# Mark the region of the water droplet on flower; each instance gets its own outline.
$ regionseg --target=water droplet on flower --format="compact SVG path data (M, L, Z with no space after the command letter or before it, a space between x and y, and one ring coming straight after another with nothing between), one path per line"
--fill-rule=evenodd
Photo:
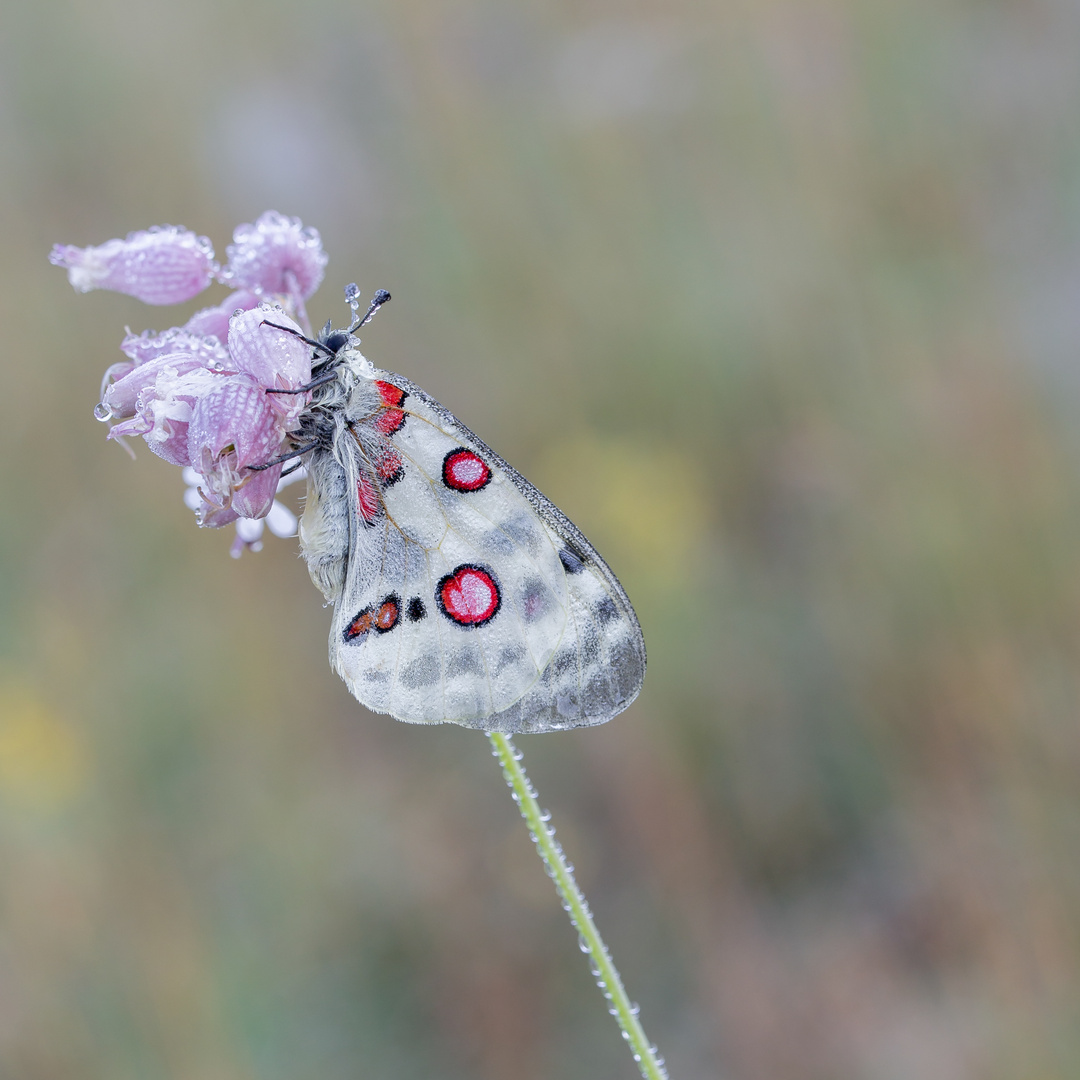
M107 421L112 418L112 413L108 406L103 403L99 403L94 408L93 413L96 419L103 422Z

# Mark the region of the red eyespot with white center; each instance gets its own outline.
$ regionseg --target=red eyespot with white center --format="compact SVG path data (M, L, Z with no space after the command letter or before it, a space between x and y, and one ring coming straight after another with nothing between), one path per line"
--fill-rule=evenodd
M441 579L436 588L436 600L441 611L448 619L464 627L472 628L486 624L494 618L500 608L501 598L499 587L493 575L486 567L470 564L463 564Z
M489 483L492 477L491 469L477 454L465 449L457 449L449 452L444 459L442 472L443 480L447 487L460 492L473 492L481 489Z
M347 643L356 643L362 640L373 631L380 634L390 632L400 621L401 605L397 594L390 594L377 605L371 605L359 611L345 627L343 633L343 640Z

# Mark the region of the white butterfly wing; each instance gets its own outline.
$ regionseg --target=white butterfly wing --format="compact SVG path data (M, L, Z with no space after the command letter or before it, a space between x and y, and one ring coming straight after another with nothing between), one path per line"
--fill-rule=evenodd
M635 614L617 579L584 537L560 511L435 400L404 378L379 371L377 385L396 407L343 425L333 465L344 473L332 486L349 494L348 557L329 642L332 663L356 697L367 707L413 723L453 722L485 730L533 732L600 724L626 708L639 693L645 666L645 647Z

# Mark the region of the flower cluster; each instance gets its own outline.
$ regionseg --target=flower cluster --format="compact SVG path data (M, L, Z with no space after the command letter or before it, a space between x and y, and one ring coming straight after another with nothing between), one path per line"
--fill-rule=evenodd
M141 436L155 454L183 468L191 484L187 501L204 527L238 522L237 555L244 546L257 546L264 517L273 531L295 529L295 523L274 500L283 468L274 463L306 404L303 394L267 394L268 389L297 389L310 379L311 350L297 335L310 333L304 303L320 285L327 260L318 232L274 211L236 229L224 268L217 263L209 240L182 228L165 225L92 247L54 246L49 261L67 269L72 286L83 292L100 287L130 294L150 304L175 304L191 299L215 280L235 289L223 303L199 311L182 326L125 336L120 348L126 358L106 370L96 417L111 424L109 437Z

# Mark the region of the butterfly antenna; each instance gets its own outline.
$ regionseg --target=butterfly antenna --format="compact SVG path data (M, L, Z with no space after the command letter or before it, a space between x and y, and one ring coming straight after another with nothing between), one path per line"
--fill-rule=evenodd
M385 288L376 291L367 311L363 318L356 319L346 332L351 334L370 321L377 309L391 299L391 295ZM355 314L358 310L360 290L354 282L345 287L345 299Z
M290 327L284 326L264 319L260 325L268 326L278 329L298 338L307 344L326 353L331 359L334 355L333 351L321 342L315 340Z

